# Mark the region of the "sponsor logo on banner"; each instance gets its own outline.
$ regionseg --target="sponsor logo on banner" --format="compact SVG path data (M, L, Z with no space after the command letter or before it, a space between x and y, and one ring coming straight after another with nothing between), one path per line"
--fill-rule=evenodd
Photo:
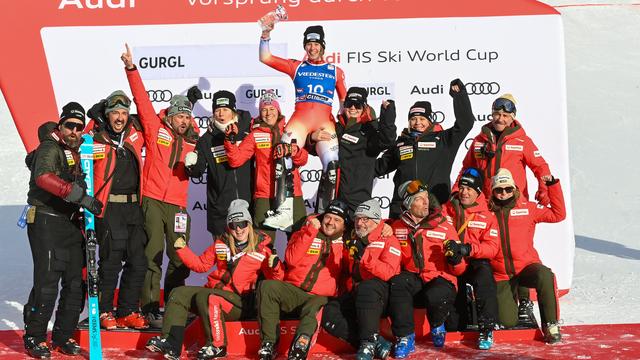
M59 10L63 10L67 7L73 7L79 9L101 9L106 7L111 9L126 8L135 8L135 0L107 0L103 1L81 0L61 0L58 7Z
M300 178L302 182L319 182L322 176L322 171L321 169L309 170L305 169L305 170L300 171Z
M152 57L141 57L138 61L138 67L142 69L151 69L174 68L181 68L185 67L181 56L156 56Z
M476 115L476 121L481 122L489 121L490 123L493 119L492 114L487 114L479 115L480 114Z
M523 151L524 149L525 148L521 145L506 145L505 148L506 150L515 151Z
M529 214L529 210L527 209L513 209L510 211L510 215L513 216L525 216Z
M206 116L194 116L193 118L196 123L197 123L199 128L202 129L207 129L208 127L209 122L211 118Z
M389 197L385 196L373 196L372 198L378 201L380 206L382 209L386 209L389 208L391 201L391 200Z
M444 240L446 237L446 233L430 230L428 230L426 234L427 236Z
M425 95L432 95L443 94L444 92L444 86L441 84L437 85L431 86L425 86L413 85L410 92L410 95L416 95L414 94Z
M173 94L170 90L147 90L147 93L151 102L167 102L172 98Z
M438 124L444 122L444 121L446 117L444 113L440 111L436 111L432 113L429 120L433 123Z
M501 88L497 82L470 82L465 84L465 87L469 95L495 95L499 93Z

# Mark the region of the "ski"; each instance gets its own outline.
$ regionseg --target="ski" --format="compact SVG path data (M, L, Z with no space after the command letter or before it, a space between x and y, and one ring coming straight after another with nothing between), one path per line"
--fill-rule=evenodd
M95 222L94 213L84 210L86 246L86 258L87 278L88 300L89 334L89 350L90 360L98 360L102 359L102 354L99 317L98 290L98 278L96 252L97 252L97 242L95 230ZM93 138L86 134L82 136L84 140L80 148L81 159L81 163L87 186L87 195L94 196L93 177Z

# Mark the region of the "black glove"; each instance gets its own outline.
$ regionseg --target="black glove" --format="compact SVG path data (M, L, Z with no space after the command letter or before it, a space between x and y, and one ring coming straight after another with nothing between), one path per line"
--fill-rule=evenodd
M225 138L233 144L235 144L235 138L239 131L236 123L231 123L233 124L228 125L225 130Z
M550 186L555 184L559 182L559 179L556 178L552 176L552 179L550 181L546 181L545 184L546 186Z
M459 79L456 79L450 82L450 90L449 92L450 96L454 97L467 94L466 88L463 82ZM453 89L452 89L455 84L459 87L460 91L458 92L453 91Z
M462 260L462 256L458 254L459 255L448 256L447 259L448 263L452 265L456 265L460 264Z
M453 256L459 255L464 257L465 256L469 256L471 251L471 247L469 244L461 243L458 242L453 240L448 240L445 244L445 248L446 254L450 252L454 255Z
M445 256L449 264L455 265L459 264L462 260L463 256L462 256L460 248L460 244L454 240L449 240L445 241L444 246L445 252Z
M100 214L102 211L103 205L100 201L93 197L85 194L85 189L76 183L73 183L71 191L65 199L66 201L77 204L81 206L89 211L94 214Z
M187 94L186 96L193 106L199 100L203 98L203 95L199 88L195 85L188 89Z
M95 126L97 129L97 131L103 129L106 123L105 112L107 102L103 99L98 102L91 107L87 112L88 117L89 117L95 121Z

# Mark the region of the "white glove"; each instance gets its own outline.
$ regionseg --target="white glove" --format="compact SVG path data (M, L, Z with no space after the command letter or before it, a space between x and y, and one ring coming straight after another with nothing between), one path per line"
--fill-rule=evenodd
M198 156L196 152L190 152L186 154L185 159L185 166L188 167L195 165L197 161Z

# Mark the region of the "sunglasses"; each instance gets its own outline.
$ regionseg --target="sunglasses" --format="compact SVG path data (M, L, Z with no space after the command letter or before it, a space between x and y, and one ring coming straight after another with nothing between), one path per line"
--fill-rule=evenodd
M233 222L229 223L228 227L232 230L243 229L247 227L249 223L248 221L241 221L239 222Z
M124 107L129 108L131 104L131 100L127 97L122 95L117 95L107 99L107 108L113 108L119 105Z
M502 110L508 113L515 113L516 109L515 105L511 100L504 98L498 98L493 102L492 106L492 110L494 111L498 111Z
M83 130L85 125L81 123L71 122L72 121L67 121L62 124L64 127L70 130L79 132Z
M408 185L406 189L408 196L412 196L420 192L427 191L428 191L428 187L425 185L419 180L412 180Z
M513 187L509 187L503 188L498 187L493 190L495 194L500 194L504 193L509 194L513 193L515 189Z
M363 109L364 105L364 104L351 100L345 100L344 105L345 108L347 109L353 106L354 107L359 110Z

